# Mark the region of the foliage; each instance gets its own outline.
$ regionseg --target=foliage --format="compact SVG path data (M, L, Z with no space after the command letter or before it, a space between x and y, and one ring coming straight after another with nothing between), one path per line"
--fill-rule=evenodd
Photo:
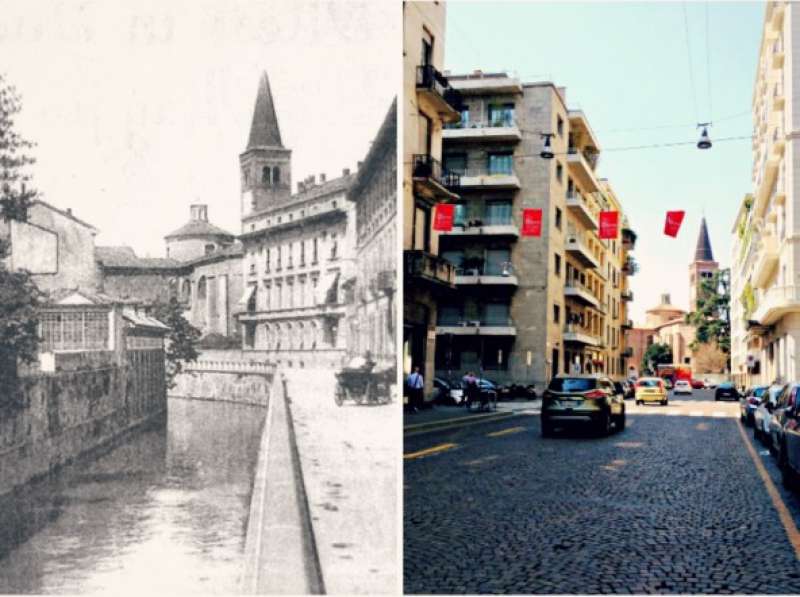
M653 343L648 347L643 356L641 366L641 370L652 374L656 373L657 365L662 364L669 364L673 362L673 356L672 349L668 344L658 343Z
M740 297L744 308L745 319L749 319L756 308L756 298L752 286L749 281L745 285Z
M155 304L153 310L153 316L170 328L166 338L166 358L167 382L169 389L175 386L175 377L182 372L184 363L196 361L199 355L197 345L201 334L199 330L190 324L183 315L184 309L174 296L168 302Z
M20 136L14 129L16 115L21 111L21 100L15 88L7 82L4 76L0 73L0 215L6 222L10 220L27 221L27 208L38 193L29 187L30 177L25 168L36 161L27 153L35 145Z
M5 389L0 394L0 405L11 403L17 383L17 363L21 361L29 363L37 359L40 339L38 333L39 322L38 309L44 297L33 281L32 276L27 271L10 271L5 265L11 249L9 241L0 237L0 385ZM25 187L30 178L24 169L35 161L26 152L34 146L14 131L14 119L21 109L21 102L15 89L0 74L0 216L7 224L10 220L27 221L27 208L37 192Z
M726 269L714 273L712 277L702 280L697 293L696 310L687 314L685 319L687 323L695 326L695 350L701 345L715 343L722 352L728 354L730 350L730 292L729 279L730 271Z

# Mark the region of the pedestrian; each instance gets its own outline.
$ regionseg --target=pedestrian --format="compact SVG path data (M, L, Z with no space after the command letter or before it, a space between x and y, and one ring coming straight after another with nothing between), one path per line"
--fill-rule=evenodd
M422 408L424 399L424 380L419 367L415 366L412 372L407 379L407 383L409 395L409 410L413 413L418 412L418 410Z
M473 402L480 398L477 394L478 387L477 384L477 380L472 371L468 371L462 380L464 387L464 393L466 398L465 403L468 411Z

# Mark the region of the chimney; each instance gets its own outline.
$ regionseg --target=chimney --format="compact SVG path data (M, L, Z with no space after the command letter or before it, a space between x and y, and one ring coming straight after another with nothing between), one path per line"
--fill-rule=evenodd
M343 168L342 173L343 176L348 176L350 173L350 169L348 168Z
M320 184L324 184L326 181L326 174L324 173L320 173L319 177L320 181Z
M316 175L310 175L309 177L309 181L312 186L316 185Z

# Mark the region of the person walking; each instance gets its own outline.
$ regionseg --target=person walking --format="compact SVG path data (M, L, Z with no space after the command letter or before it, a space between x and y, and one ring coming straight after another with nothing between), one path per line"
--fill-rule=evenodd
M418 366L414 366L412 373L407 377L407 383L409 394L409 409L413 414L423 407L424 395L424 380Z

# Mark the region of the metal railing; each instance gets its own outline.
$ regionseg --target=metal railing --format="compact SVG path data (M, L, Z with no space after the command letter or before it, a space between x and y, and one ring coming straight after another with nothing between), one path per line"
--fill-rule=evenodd
M567 153L570 155L578 155L582 156L584 160L588 163L592 170L596 168L598 160L599 154L596 152L591 152L584 150L579 149L575 147L568 147Z
M413 154L412 178L417 179L428 179L434 181L448 189L457 189L460 185L460 174L444 169L439 161L428 154Z
M494 117L487 120L483 120L479 121L475 120L463 120L457 123L450 123L445 125L445 129L475 129L498 128L512 128L518 126L513 115L504 115L502 116Z
M404 253L404 275L412 277L419 277L439 282L450 285L454 284L456 272L455 266L449 261L445 259L420 250L406 250Z
M477 319L466 319L462 317L440 317L437 323L438 326L449 327L514 327L514 323L511 317L498 317L488 318L484 317Z
M416 88L428 90L440 96L455 110L459 112L463 110L463 99L461 93L450 86L448 79L431 64L417 66L416 73Z
M514 272L513 264L509 261L498 263L482 263L469 266L462 266L457 268L457 275L462 276L512 276Z

